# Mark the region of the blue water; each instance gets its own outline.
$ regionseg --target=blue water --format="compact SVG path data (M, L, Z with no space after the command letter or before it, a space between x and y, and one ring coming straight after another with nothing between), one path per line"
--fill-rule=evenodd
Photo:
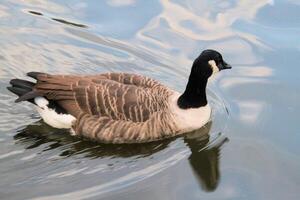
M151 1L125 0L81 1L77 0L61 1L32 0L28 1L2 0L0 4L0 199L169 199L289 199L294 200L300 199L300 136L299 132L300 94L300 3L296 0L254 0L250 1L192 0ZM208 48L216 49L221 52L225 60L232 65L233 69L218 74L216 78L210 82L207 90L213 110L212 123L195 133L165 141L139 145L106 145L94 143L69 136L66 132L50 128L42 122L30 103L15 104L13 95L6 90L9 80L15 77L24 78L27 71L40 71L59 74L91 74L112 71L118 71L143 74L156 79L170 87L179 91L184 89L193 59L203 50Z

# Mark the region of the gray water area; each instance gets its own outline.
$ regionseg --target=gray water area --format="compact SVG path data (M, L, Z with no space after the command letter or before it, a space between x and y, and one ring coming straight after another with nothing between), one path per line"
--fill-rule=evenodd
M300 200L300 128L299 124L300 102L300 5L299 0L227 0L172 0L168 1L114 0L92 0L86 1L74 0L62 1L30 0L26 1L12 0L1 0L0 5L0 199L22 200L27 199L120 199L124 200L141 199L237 199L283 199ZM6 90L9 80L16 77L24 78L27 71L40 71L59 74L91 74L115 71L143 74L156 79L179 92L184 90L193 60L203 50L209 48L216 49L222 53L226 61L234 67L230 70L220 72L209 84L207 91L213 111L212 121L200 130L172 139L147 144L131 145L119 145L99 144L74 137L63 131L51 128L42 122L30 103L14 104L15 96Z

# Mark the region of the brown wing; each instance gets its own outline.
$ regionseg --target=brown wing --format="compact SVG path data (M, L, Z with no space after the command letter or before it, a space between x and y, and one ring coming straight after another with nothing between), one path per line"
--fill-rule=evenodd
M41 74L37 76L38 81L35 87L36 91L47 98L56 101L71 114L75 116L75 117L82 113L99 116L106 116L114 120L130 120L134 122L142 122L148 120L150 115L160 110L164 110L167 106L167 102L170 91L165 87L156 81L147 77L137 75L118 73L110 73L93 76L71 76L55 75Z

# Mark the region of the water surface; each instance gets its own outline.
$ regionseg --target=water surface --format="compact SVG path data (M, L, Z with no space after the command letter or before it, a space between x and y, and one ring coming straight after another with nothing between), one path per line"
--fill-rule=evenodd
M146 1L130 0L82 1L76 0L62 1L30 0L26 1L4 0L0 4L0 173L0 199L209 199L300 199L300 136L299 132L300 92L300 12L300 3L295 0L264 0L246 1L194 0ZM214 110L211 123L197 131L184 136L164 141L138 145L104 145L83 140L70 136L62 131L50 128L42 122L29 103L14 104L15 97L6 90L9 80L16 77L24 78L27 71L42 71L51 73L80 74L91 74L113 71L145 74L160 81L179 92L184 90L191 64L203 49L212 48L221 52L227 62L233 65L233 69L218 74L216 78L209 83L208 90L209 101Z

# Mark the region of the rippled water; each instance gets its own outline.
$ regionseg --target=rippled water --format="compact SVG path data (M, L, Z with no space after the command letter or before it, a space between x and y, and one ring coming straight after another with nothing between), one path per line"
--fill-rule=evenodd
M0 165L0 199L206 199L300 199L300 136L299 132L300 92L300 39L300 3L296 0L246 0L242 1L200 0L143 1L133 0L80 1L76 0L63 1L29 0L25 1L11 0L2 0L0 4ZM6 90L9 79L15 77L24 78L27 71L42 71L52 73L69 73L86 74L116 71L139 73L152 77L179 91L184 90L192 61L205 48L212 48L221 51L226 60L233 65L233 69L219 74L209 85L208 91L210 103L214 109L211 123L202 129L184 136L154 143L135 145L106 145L80 140L63 132L49 127L42 122L29 103L13 104L15 97Z

